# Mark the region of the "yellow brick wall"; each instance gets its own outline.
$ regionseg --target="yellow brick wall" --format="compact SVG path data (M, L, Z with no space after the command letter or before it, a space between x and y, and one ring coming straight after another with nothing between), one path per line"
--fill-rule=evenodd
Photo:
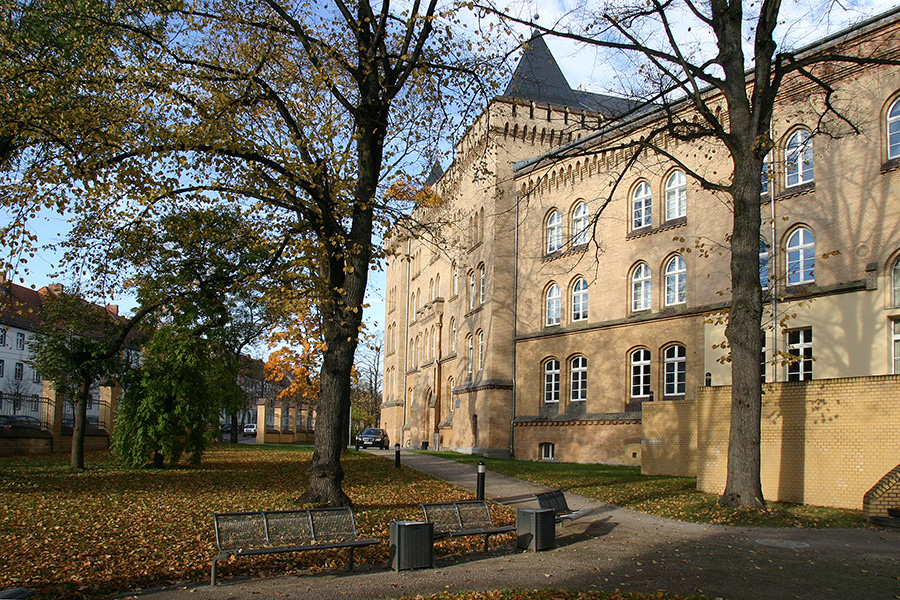
M540 422L518 423L515 427L515 458L523 460L540 460L539 445L543 443L553 443L555 447L555 460L563 462L619 464L637 464L640 458L638 443L641 435L641 426L638 420L617 421Z
M875 376L765 385L761 425L761 477L765 499L862 510L864 495L888 472L900 463L900 376ZM697 466L698 490L719 494L725 489L731 390L728 386L700 388L697 399ZM645 468L648 472L661 467L648 463L653 457L648 455L645 448ZM681 407L674 405L667 407L674 419Z
M671 401L643 403L642 418L642 474L650 475L696 476L697 472L697 400Z

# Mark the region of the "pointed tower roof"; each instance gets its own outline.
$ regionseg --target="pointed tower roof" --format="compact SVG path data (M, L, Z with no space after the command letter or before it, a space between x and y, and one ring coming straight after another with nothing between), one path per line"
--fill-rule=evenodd
M435 160L432 165L429 175L424 184L429 187L435 185L440 178L444 174L444 170L441 165L439 161Z
M546 43L541 35L534 34L530 40L525 43L523 54L513 75L507 87L504 95L511 98L575 107L580 105Z

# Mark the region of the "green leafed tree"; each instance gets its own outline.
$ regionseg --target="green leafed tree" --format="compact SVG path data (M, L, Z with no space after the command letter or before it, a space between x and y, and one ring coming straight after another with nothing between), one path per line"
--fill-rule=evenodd
M232 396L240 392L226 362L213 352L210 342L189 329L170 324L160 327L144 347L140 364L130 369L123 381L124 390L113 438L113 448L117 457L129 466L139 467L149 463L156 468L162 468L165 463L177 464L185 453L192 464L199 464L207 441L218 438L219 395Z
M351 502L340 486L344 475L339 459L350 418L351 369L361 327L364 295L373 260L377 229L405 207L386 203L383 191L391 177L422 173L421 156L434 150L435 136L464 117L447 91L460 89L473 70L464 59L468 49L451 17L439 13L436 1L403 5L350 3L340 0L313 5L275 0L185 0L158 14L167 25L162 31L145 30L146 49L121 69L116 92L141 100L144 111L108 152L82 157L86 184L71 191L83 223L72 240L79 253L98 248L85 242L97 231L126 232L137 223L191 207L226 206L252 216L279 240L282 269L279 286L313 301L323 331L316 443L305 500L341 506ZM90 273L116 273L102 252L88 266ZM183 282L191 289L210 279L202 273Z
M87 302L80 294L51 291L45 296L40 313L41 328L30 345L31 361L37 372L51 382L59 396L74 403L74 417L71 459L70 464L73 469L85 469L84 442L86 427L86 413L92 387L104 379L121 373L121 360L122 353L136 324L154 309L150 307L137 312L129 321L122 319L102 306Z

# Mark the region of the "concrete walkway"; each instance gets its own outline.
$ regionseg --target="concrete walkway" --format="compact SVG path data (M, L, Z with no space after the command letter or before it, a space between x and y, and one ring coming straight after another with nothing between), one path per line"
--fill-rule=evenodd
M821 530L728 527L682 523L616 507L567 493L567 502L572 509L591 508L592 513L565 527L557 527L557 548L539 553L521 552L507 546L493 547L488 554L476 553L436 561L435 569L393 572L385 565L360 565L355 573L333 572L329 574L226 582L214 588L200 584L140 593L149 600L238 600L276 598L370 600L451 591L509 588L569 588L698 594L734 600L900 600L900 531L839 529ZM403 464L473 491L477 482L474 467L426 455L403 452ZM514 508L536 508L533 493L548 489L488 471L486 478L486 497ZM372 451L392 459L393 451Z

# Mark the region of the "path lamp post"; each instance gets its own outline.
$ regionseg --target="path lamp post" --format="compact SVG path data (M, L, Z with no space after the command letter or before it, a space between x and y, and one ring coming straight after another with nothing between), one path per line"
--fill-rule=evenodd
M395 466L396 470L401 468L400 457L400 445L399 443L395 443Z
M486 463L481 459L477 464L477 474L476 495L476 499L480 501L484 501L485 487L485 481Z

